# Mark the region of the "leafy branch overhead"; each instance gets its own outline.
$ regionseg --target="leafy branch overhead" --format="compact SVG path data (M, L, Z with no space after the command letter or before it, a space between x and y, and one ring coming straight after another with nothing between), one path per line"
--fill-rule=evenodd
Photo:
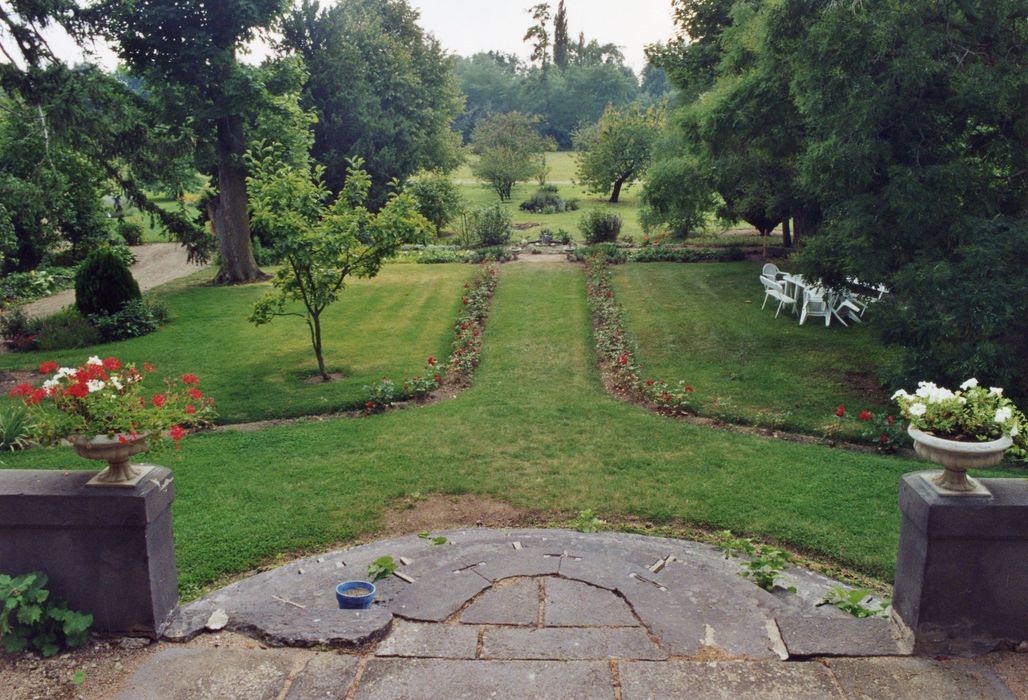
M373 213L365 205L372 184L360 158L350 159L345 183L334 201L323 180L324 166L299 167L288 162L278 144L262 144L246 155L250 175L247 179L253 223L267 232L283 265L273 278L274 290L256 303L251 319L257 325L266 324L278 316L298 315L307 323L321 376L327 381L329 376L325 368L322 338L322 312L339 298L349 278L369 278L377 275L386 259L393 255L405 244L426 242L434 229L418 211L415 200L410 195L393 193L380 211Z

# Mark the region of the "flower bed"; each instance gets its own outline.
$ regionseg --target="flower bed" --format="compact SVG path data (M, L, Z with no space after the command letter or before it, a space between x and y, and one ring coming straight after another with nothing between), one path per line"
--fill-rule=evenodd
M636 359L634 349L626 334L621 306L615 300L609 267L605 255L596 255L586 260L587 296L594 323L594 338L603 371L615 388L636 399L645 400L662 412L670 414L695 413L696 389L682 380L674 384L661 379L642 379L641 368Z
M483 335L490 302L496 287L498 268L497 263L484 263L474 278L464 285L461 313L454 327L455 337L450 357L445 368L441 366L435 357L427 358L424 373L406 379L398 386L388 378L384 378L375 384L365 387L368 397L364 405L365 414L382 412L397 400L425 400L442 385L446 377L450 377L450 383L456 386L466 386L479 362Z

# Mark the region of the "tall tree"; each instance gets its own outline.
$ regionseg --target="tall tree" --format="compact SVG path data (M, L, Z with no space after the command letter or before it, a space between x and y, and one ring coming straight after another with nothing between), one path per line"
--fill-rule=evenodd
M640 178L651 160L653 148L660 134L663 123L663 113L655 108L643 109L638 107L621 110L609 107L595 125L579 130L576 135L576 147L579 151L577 159L577 172L579 181L587 187L590 192L610 193L609 203L617 203L623 187L629 187Z
M569 64L570 56L570 41L568 33L567 15L565 5L565 0L560 0L554 17L553 44L553 63L562 71L566 70Z
M529 8L528 12L535 23L528 30L523 38L525 42L532 41L533 50L530 56L531 61L539 64L540 68L546 68L550 60L550 46L551 42L548 28L548 24L551 18L549 3L540 3Z
M388 196L387 183L394 179L402 180L420 170L451 170L460 162L459 137L452 129L453 120L461 113L462 101L452 63L436 39L418 27L418 14L406 0L343 0L319 12L317 2L306 0L281 21L282 47L301 56L310 73L305 86L305 103L317 113L313 157L325 166L326 185L338 192L346 178L346 158L361 156L373 182L369 197L371 207L381 206Z
M286 0L223 0L215 9L203 0L104 0L93 8L94 16L106 27L108 35L116 42L119 55L132 71L146 77L151 84L174 90L178 108L184 107L197 125L200 138L213 145L216 155L217 194L208 203L208 214L218 240L221 267L216 278L220 283L241 283L263 278L252 253L244 162L246 117L260 104L260 91L237 60L237 52L259 29L269 27L285 8Z
M512 187L518 182L527 180L538 173L540 158L551 143L537 131L538 118L520 113L494 115L479 122L472 135L471 149L479 157L471 165L474 175L494 189L502 201L510 200Z

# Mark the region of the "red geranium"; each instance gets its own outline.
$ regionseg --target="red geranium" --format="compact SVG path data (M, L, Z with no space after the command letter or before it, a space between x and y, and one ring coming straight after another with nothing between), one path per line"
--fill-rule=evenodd
M186 430L178 425L173 425L169 431L169 435L174 442L179 442L186 434Z
M200 383L198 377L194 374L190 373L182 375L182 382L187 385L197 385Z
M836 416L842 418L845 414L845 405L841 405L836 409L835 414Z
M869 421L873 419L873 414L869 411L865 409L859 413L859 419L862 421Z
M430 356L427 360L427 364L431 366L435 366L437 364L437 360L434 356Z
M152 404L157 408L162 408L165 404L167 399L164 394L154 394L151 399Z
M188 394L189 392L190 397L194 399L194 400L198 400L202 398L203 394L200 390L195 388L190 388Z
M57 371L60 367L58 363L53 361L47 361L40 364L39 369L39 374L50 374Z
M105 369L109 371L117 371L121 369L122 365L121 361L114 357L109 357L102 360L102 364Z

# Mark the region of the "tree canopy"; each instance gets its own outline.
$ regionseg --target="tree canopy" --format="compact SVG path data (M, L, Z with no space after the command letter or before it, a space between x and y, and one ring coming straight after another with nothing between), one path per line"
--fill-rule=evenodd
M420 170L451 170L460 163L460 137L451 128L463 104L451 64L438 41L417 25L418 13L404 0L345 0L319 11L317 3L306 0L283 19L281 47L302 57L310 75L304 87L304 101L317 115L312 156L325 167L325 180L331 190L338 191L346 177L348 156L359 155L372 177L371 202L380 207L387 195L386 186L393 178L402 180Z
M479 122L472 135L471 149L478 157L471 165L474 175L493 188L501 200L510 200L513 185L536 175L541 165L543 155L551 143L537 131L538 118L517 112L489 116Z
M592 192L601 193L611 192L609 201L617 204L623 187L629 187L640 178L651 160L653 150L663 125L663 115L660 109L633 107L621 111L609 106L600 119L595 125L579 130L576 135L577 163L578 180Z

